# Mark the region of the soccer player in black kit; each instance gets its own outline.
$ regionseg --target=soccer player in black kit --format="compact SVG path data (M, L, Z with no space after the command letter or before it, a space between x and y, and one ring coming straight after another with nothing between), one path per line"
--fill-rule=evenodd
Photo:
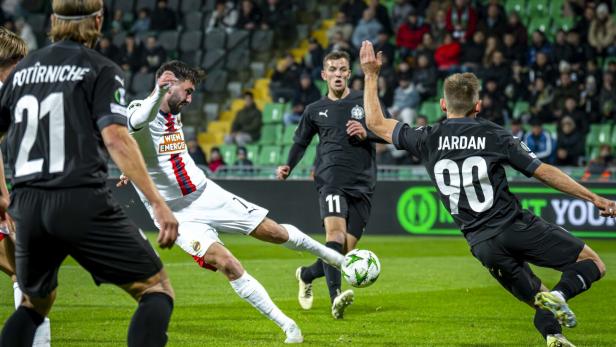
M128 332L128 346L163 346L167 340L166 332L173 307L173 290L158 256L143 234L128 218L112 197L106 185L108 155L144 191L155 206L155 214L161 227L158 241L161 247L171 247L177 237L177 222L148 175L139 149L127 130L122 71L116 64L91 49L99 36L103 18L103 0L53 0L50 37L54 43L29 55L20 62L6 80L0 94L0 132L6 135L13 186L9 211L16 226L16 276L25 298L22 304L5 323L0 336L0 346L31 346L35 331L49 312L56 296L57 276L61 263L69 254L90 273L97 284L112 283L121 287L139 302Z
M365 128L365 114L363 106L363 93L349 90L348 81L351 75L349 54L335 51L324 56L323 63L322 78L328 83L328 96L307 106L294 136L294 143L288 156L287 165L278 167L277 174L278 179L286 179L291 171L300 160L313 137L318 134L320 140L315 165L315 181L319 196L320 212L326 232L326 246L344 254L354 248L361 237L369 218L371 207L371 199L376 183L375 141L383 141ZM309 309L313 306L312 281L317 278L325 276L332 304L332 316L336 319L343 318L344 310L353 302L354 294L352 290L341 291L341 274L339 270L318 259L313 265L297 268L296 277L299 283L299 301L302 308Z
M581 240L575 237L562 228L546 221L521 208L519 201L509 190L503 165L507 164L528 176L533 176L548 186L593 203L604 217L616 217L616 203L591 192L558 169L537 159L524 143L500 126L476 116L481 110L478 79L471 73L455 74L448 77L444 84L444 98L440 101L442 110L447 113L447 119L435 125L415 128L383 117L378 103L377 84L382 54L375 55L372 44L364 40L360 53L360 60L365 76L364 102L368 128L377 135L421 159L439 193L440 199L452 215L469 244L473 255L485 266L501 285L517 298L535 309L534 325L545 339L549 347L574 346L562 335L561 324L572 328L578 323L566 301L587 290L605 274L605 265L596 253ZM560 282L550 292L530 270L529 263L562 271Z

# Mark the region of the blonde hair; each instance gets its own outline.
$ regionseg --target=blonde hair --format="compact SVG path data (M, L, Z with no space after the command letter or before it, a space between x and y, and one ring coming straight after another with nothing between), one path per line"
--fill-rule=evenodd
M53 0L52 3L53 12L51 29L49 33L49 37L52 42L67 39L75 41L85 45L92 48L101 35L100 31L96 26L96 12L103 10L103 0ZM55 15L66 16L84 16L80 19L60 19Z
M444 97L448 113L456 115L466 115L473 111L474 108L479 99L480 83L477 77L472 73L458 73L447 77L444 83Z
M9 30L4 27L0 27L0 69L4 69L8 67L12 66L22 59L27 55L28 49L26 44L23 39L16 34Z

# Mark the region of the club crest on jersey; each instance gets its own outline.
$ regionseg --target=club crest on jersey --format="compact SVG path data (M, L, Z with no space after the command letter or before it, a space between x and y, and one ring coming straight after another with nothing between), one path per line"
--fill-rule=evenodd
M358 120L360 120L364 118L365 113L363 107L357 105L351 109L351 118Z

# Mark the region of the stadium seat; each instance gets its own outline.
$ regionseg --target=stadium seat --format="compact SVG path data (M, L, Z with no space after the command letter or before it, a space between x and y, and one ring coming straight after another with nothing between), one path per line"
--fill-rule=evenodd
M226 145L220 145L219 148L224 162L228 165L232 165L235 163L237 146L235 145L230 145L224 144Z
M534 17L530 22L528 26L528 31L529 37L534 32L538 30L544 33L547 33L551 27L550 28L551 19L548 17Z
M505 9L507 13L513 12L514 11L520 14L521 18L525 16L526 14L526 7L525 0L507 0L505 5Z
M312 146L307 147L307 148L300 162L298 163L297 168L302 169L310 169L314 164L314 162L316 158L316 146L310 145Z
M597 140L597 144L601 145L602 144L609 144L611 139L612 139L612 125L610 124L602 124L599 129L598 137Z
M247 158L255 164L259 154L259 145L247 145L245 146L247 153Z
M138 99L140 99L146 96L150 93L154 86L155 78L153 73L137 73L133 75L131 86L132 86L132 90Z
M273 43L273 31L269 30L256 30L251 33L250 46L251 50L259 52L268 52L271 50Z
M589 153L589 149L594 146L597 146L599 143L598 138L599 140L599 134L601 130L601 125L599 124L591 124L589 132L586 137L586 145L587 153Z
M542 127L544 131L549 133L553 139L557 139L557 125L554 123L546 123L542 125Z
M213 121L209 123L207 128L208 132L218 132L229 133L231 129L231 122L225 121Z
M114 34L111 39L113 44L119 48L121 48L125 41L127 34L126 32L120 32L115 34Z
M212 93L221 93L225 92L228 76L227 70L220 69L216 69L208 72L208 76L205 81L203 89L207 92Z
M200 12L203 5L203 0L182 0L181 5L181 12L185 14L187 13L194 12Z
M193 31L200 30L202 29L203 19L203 14L200 12L191 12L184 15L183 24L185 32L186 31Z
M185 52L181 52L180 56L180 60L192 66L197 66L201 65L202 60L203 56L203 51L201 50L196 50L198 51Z
M200 49L200 45L202 40L202 35L203 35L201 31L189 31L183 33L180 40L179 48L181 52L196 51Z
M205 0L205 1L204 11L208 11L210 12L214 10L216 5L217 0Z
M565 0L551 0L550 3L549 9L549 13L548 15L555 20L559 19L557 18L562 18L563 10L563 8Z
M47 20L48 16L44 14L30 14L27 18L27 23L31 26L33 31L36 33L46 32L47 30Z
M215 50L207 50L203 60L202 67L206 69L208 72L215 70L223 69L225 65L225 51L222 49L217 49ZM222 86L224 90L225 86Z
M164 31L159 34L159 35L158 39L161 46L167 51L175 51L177 50L179 38L180 34L176 31Z
M549 8L550 8L549 4L549 0L531 0L533 1L529 1L527 11L528 15L533 18L538 17L542 17L547 16Z
M514 106L513 113L513 118L518 119L523 115L529 112L529 103L524 101L517 101Z
M272 146L262 146L257 160L257 165L268 166L276 166L279 164L281 155L281 147L274 145Z
M244 49L239 46L231 51L227 55L226 62L226 66L228 70L236 72L242 71L246 71L246 67L250 65L250 52L248 49Z
M421 105L420 109L419 114L427 117L428 121L429 124L435 123L441 117L442 113L439 102L436 102L424 101Z
M180 0L168 0L167 3L167 7L172 10L176 12L180 9Z
M263 145L271 145L279 143L282 132L282 125L276 124L267 124L262 127L261 131L261 135L259 143Z
M245 30L235 30L227 35L226 46L226 50L230 50L238 48L245 49L249 49L250 43L250 35L249 31Z
M220 49L224 49L226 41L226 33L224 29L214 29L206 33L204 41L204 47L206 52L211 50Z
M293 140L295 133L297 127L294 125L289 125L284 128L282 139L282 143L281 144L285 145L289 145L293 144Z
M114 2L113 12L114 10L114 12L119 9L124 13L132 13L134 9L135 1L133 0L119 0Z
M285 104L279 103L270 103L266 104L262 114L264 124L277 123L281 123L283 118L283 113L285 108Z
M322 80L314 80L314 82L313 82L315 85L319 90L321 94L322 95L326 95L328 91L327 82Z
M143 8L146 8L150 10L154 10L157 5L157 0L137 0L135 8L137 10L139 10ZM122 0L116 0L119 1L124 1Z

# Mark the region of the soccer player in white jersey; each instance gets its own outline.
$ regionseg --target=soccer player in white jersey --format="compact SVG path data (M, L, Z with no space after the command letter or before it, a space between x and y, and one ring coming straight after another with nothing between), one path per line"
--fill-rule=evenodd
M204 77L202 71L188 66L181 61L172 61L162 65L156 73L157 84L151 95L145 99L132 101L128 108L128 125L142 152L149 172L157 187L180 223L177 244L186 252L193 256L201 266L219 270L224 274L237 294L278 325L286 334L286 343L303 343L302 334L296 323L288 317L274 304L261 284L246 272L238 260L223 245L218 236L218 232L234 233L248 235L260 240L283 245L290 249L307 251L321 258L327 263L339 267L343 260L343 256L319 243L292 225L277 223L266 217L268 210L247 201L226 191L205 176L189 156L184 139L180 111L182 107L190 103L196 85ZM124 177L117 185L127 184ZM142 197L145 206L149 210L147 200Z
M5 213L0 216L0 269L10 277L13 282L14 296L14 302L16 309L20 306L23 300L23 296L15 275L15 253L14 234L14 226L9 215ZM4 82L19 61L26 56L28 48L25 42L17 35L4 27L0 27L0 89ZM33 344L33 346L50 346L50 320L46 317L43 323L37 328ZM0 180L0 210L6 211L10 200L7 186L5 180ZM0 166L1 176L4 177L4 161L0 152Z

